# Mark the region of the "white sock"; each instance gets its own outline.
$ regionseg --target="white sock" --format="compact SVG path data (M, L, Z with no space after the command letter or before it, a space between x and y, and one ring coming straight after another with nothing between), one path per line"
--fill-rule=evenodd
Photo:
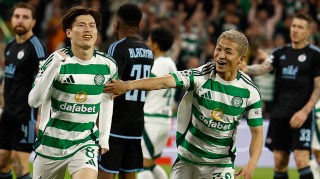
M152 172L150 171L152 170L144 170L142 171L137 173L137 179L155 179L155 178Z
M168 179L168 178L167 174L163 168L158 165L156 165L152 171L152 172L155 177L155 179Z
M314 158L310 160L310 167L313 174L314 179L320 179L320 167L316 160L316 158L315 160Z

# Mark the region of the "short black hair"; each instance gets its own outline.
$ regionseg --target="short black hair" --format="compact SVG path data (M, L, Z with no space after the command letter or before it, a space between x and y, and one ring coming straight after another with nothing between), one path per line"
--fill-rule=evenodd
M135 4L130 3L126 3L126 4L121 5L117 12L117 16L123 21L122 23L126 24L126 25L135 27L139 27L139 24L142 18L142 13L139 7Z
M166 51L170 49L174 41L174 36L171 31L168 30L164 28L159 27L154 29L153 29L150 34L151 41L158 44L161 51Z
M96 26L99 31L101 27L101 16L98 10L93 9L91 8L79 6L75 6L75 7L70 8L65 14L62 19L62 27L65 33L66 31L66 29L70 29L72 26L72 25L76 18L77 17L81 15L90 15L94 18L96 25Z
M13 13L17 8L21 8L28 9L32 12L32 19L36 19L36 11L34 7L29 3L25 2L20 2L16 4L15 4L13 8L12 13L13 15Z

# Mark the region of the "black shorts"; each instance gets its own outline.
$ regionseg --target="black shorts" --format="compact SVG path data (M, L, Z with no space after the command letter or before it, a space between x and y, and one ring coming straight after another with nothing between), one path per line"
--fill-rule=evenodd
M120 172L137 172L142 170L143 168L143 158L141 146L141 139L126 139L110 136L109 141L110 151L100 156L99 163L99 168L104 171L110 173L118 174Z
M265 146L272 151L273 150L281 150L285 151L290 152L294 150L311 150L312 132L312 124L313 118L310 114L307 119L301 128L297 129L291 128L289 122L290 122L290 118L274 118L270 120L267 136L265 143Z
M36 136L35 130L37 111L36 109L32 108L30 114L23 115L27 117L16 118L15 116L14 116L9 113L11 112L3 111L3 112L0 119L0 149L11 150L13 150L30 153L32 151Z

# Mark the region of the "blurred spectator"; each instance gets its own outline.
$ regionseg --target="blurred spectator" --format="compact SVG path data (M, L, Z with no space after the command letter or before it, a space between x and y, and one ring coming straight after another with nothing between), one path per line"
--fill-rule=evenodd
M281 18L282 13L283 11L283 7L280 0L272 0L272 5L275 10L274 14L270 17L268 12L265 8L265 6L260 3L259 4L259 0L251 0L251 5L252 5L249 11L248 18L249 23L257 23L264 32L262 33L266 35L266 39L272 39L275 27L278 22Z
M52 10L53 10L52 15L48 22L47 27L48 27L47 36L47 47L50 54L59 49L65 46L64 44L66 37L64 31L62 30L62 26L61 21L63 12L61 12L62 9L58 6L54 6ZM57 0L59 1L61 0Z
M52 17L54 14L55 9L60 9L62 8L61 4L61 0L54 0L50 1L46 6L45 9L44 18L41 24L42 31L44 36L46 35L49 27L48 26L49 22L52 18Z

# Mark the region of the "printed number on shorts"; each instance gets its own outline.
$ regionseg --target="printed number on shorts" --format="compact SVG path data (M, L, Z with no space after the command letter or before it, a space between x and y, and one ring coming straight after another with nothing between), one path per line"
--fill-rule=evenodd
M147 78L150 76L151 66L152 65L148 65L136 64L134 65L133 66L130 75L130 77L134 77L136 79ZM137 101L144 102L146 99L146 91L133 90L131 91L126 92L125 97L126 100L131 101ZM140 99L138 99L139 93L140 91L141 95L140 93Z
M309 129L300 129L300 141L311 141L311 130Z
M219 172L220 173L215 173L212 175L212 179L232 179L232 175L229 173L224 173L224 175L223 177L223 173Z
M95 153L93 152L95 152L93 148L89 147L87 147L86 150L86 156L90 158L94 158L95 157Z

